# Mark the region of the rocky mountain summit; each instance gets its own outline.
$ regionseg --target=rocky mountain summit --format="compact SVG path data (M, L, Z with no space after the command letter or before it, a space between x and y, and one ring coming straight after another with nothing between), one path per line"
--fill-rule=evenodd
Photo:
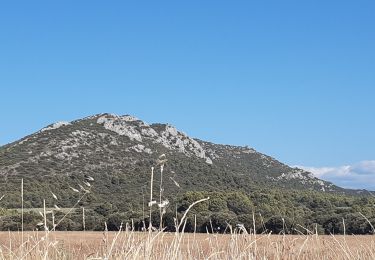
M314 177L312 174L301 169L292 168L251 148L216 144L192 138L168 124L148 124L130 115L121 116L110 114L99 114L74 121L54 123L16 142L0 147L0 184L3 190L14 189L14 183L22 178L29 180L30 189L34 189L41 193L56 190L63 190L64 197L69 198L69 187L75 187L89 175L95 179L92 196L93 201L111 197L115 192L132 197L139 197L148 184L149 172L159 155L165 154L168 159L166 167L166 191L171 193L192 190L214 191L219 190L240 190L247 192L256 187L275 187L293 189L313 190L325 192L345 192L346 190ZM31 198L31 205L40 205L40 199ZM12 196L8 197L7 203L11 203Z
M212 164L212 160L208 157L199 142L189 137L185 134L179 131L174 127L170 125L153 125L151 126L136 118L131 116L120 116L104 114L97 119L97 123L103 125L105 129L112 131L122 136L127 136L132 141L136 141L140 143L144 143L150 142L163 145L163 146L172 151L177 151L186 155L187 156L194 156L198 158L204 159L207 163ZM143 146L138 144L136 147L140 148L140 151L144 151L147 153L153 153L149 148L144 149Z

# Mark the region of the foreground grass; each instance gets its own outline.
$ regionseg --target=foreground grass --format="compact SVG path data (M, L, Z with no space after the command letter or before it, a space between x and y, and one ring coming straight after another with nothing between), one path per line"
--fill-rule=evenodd
M136 232L127 223L124 228L121 223L120 231L116 232L59 232L55 230L68 214L76 210L80 201L89 193L91 188L86 189L80 184L80 190L71 187L72 190L80 194L75 205L65 211L63 217L56 222L54 214L52 210L52 227L48 227L47 217L48 209L44 200L41 214L43 222L36 224L45 231L24 232L24 192L22 179L21 188L21 232L0 232L0 259L28 259L32 260L47 259L155 259L159 260L182 259L351 259L375 259L375 236L323 236L306 229L308 235L280 235L248 233L243 225L239 225L235 228L228 224L226 231L231 233L226 235L211 233L203 234L178 232L172 233L151 230L157 230L150 221L147 227L144 222L144 232ZM153 204L159 206L160 223L162 223L164 211L169 202L162 200L162 182L160 182L159 193L159 203L153 199L153 184L154 166L151 170L149 213L149 219L152 219ZM188 213L196 204L209 200L209 197L192 202L181 218L175 218L175 230L185 230ZM160 173L162 177L164 164L166 160L164 154L159 157ZM369 223L375 232L375 229L367 218L363 216ZM93 181L93 177L87 177L87 181ZM83 227L85 227L85 218L83 213ZM58 196L52 193L56 201ZM164 230L161 225L158 230ZM86 186L93 187L87 182ZM255 225L252 230L256 230ZM345 230L345 221L343 225Z
M215 234L199 234L167 233L163 232L143 233L126 230L119 232L53 232L47 233L42 231L36 232L24 232L24 242L21 246L22 232L0 232L0 259L159 259L287 259L375 259L375 236L333 236L311 235L266 235L242 234L234 233L225 235Z

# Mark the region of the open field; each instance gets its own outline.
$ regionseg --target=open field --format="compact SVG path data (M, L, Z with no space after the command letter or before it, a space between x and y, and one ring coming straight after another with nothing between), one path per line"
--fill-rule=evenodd
M0 232L1 259L110 259L375 259L375 236L355 236L289 235L284 236L280 235L218 234L188 234L155 232L151 234L127 231L117 232L53 232L47 233L41 231L37 232L24 232L24 247L19 247L23 237L21 232Z

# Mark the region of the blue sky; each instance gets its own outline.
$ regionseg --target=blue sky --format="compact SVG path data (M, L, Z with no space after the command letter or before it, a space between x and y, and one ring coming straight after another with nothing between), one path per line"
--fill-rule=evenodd
M67 121L102 112L134 115L148 122L168 122L194 137L219 143L251 146L290 165L302 165L306 167L340 169L345 166L366 164L375 160L375 30L374 1L137 1L9 1L0 3L0 145L19 139L55 121ZM365 181L355 185L369 185ZM375 178L375 170L369 176Z

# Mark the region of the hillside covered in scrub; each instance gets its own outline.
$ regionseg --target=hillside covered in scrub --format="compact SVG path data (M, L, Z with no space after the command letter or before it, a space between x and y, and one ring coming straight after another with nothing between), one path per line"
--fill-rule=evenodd
M169 230L173 230L175 213L182 214L193 201L205 197L211 198L191 210L186 231L192 230L192 216L196 215L198 231L213 230L221 233L228 224L242 224L251 228L255 219L258 233L269 229L275 232L306 232L301 226L320 232L339 233L343 231L342 218L346 219L346 232L359 233L370 233L373 229L364 217L375 221L375 201L371 193L363 190L347 190L317 178L302 169L292 168L251 148L216 144L192 138L168 124L148 124L132 116L120 116L108 114L101 114L70 122L61 122L50 125L33 134L13 143L0 147L0 186L3 198L0 202L1 211L0 230L20 229L19 210L21 206L20 185L24 179L24 206L27 210L26 221L29 229L35 228L40 219L37 208L42 208L44 199L48 208L53 208L57 217L67 214L65 209L76 206L56 229L69 230L82 230L82 207L86 212L86 229L102 230L106 220L110 229L117 229L121 222L132 221L140 230L143 221L148 222L148 206L150 195L150 183L151 167L155 167L153 197L159 199L160 175L159 155L167 158L163 168L162 200L169 204L165 208L164 226ZM153 223L157 226L159 210L155 205Z

